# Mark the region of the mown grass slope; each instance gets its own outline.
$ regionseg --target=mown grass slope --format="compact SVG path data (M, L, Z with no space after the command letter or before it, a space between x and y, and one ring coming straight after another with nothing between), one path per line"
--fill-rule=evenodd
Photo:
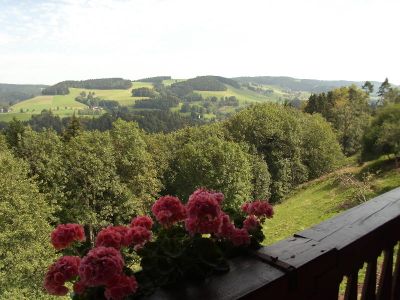
M277 101L277 99L273 97L266 96L244 88L239 89L226 85L228 90L224 91L195 91L195 92L200 94L205 98L214 96L218 98L225 97L235 96L239 101L242 105L246 102L258 102L273 101Z
M366 195L369 200L378 195L400 186L400 169L394 169L394 165L393 161L382 158L381 159L369 162L362 166L347 167L301 186L286 199L282 203L275 205L275 215L272 219L267 221L264 230L266 238L263 244L267 245L291 236L296 233L321 222L343 211L357 203L351 200L355 187L343 187L339 179L342 174L352 174L360 179L364 175L371 174L371 179L369 182L370 189Z

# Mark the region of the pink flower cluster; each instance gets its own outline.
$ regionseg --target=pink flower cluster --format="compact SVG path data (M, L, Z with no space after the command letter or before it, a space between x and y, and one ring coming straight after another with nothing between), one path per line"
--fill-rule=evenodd
M254 215L260 218L272 218L274 213L272 205L267 201L259 200L257 200L253 202L244 203L246 204L242 205L242 210L248 214L250 215Z
M92 249L82 260L79 267L78 272L80 279L80 281L74 284L74 291L78 294L82 294L85 290L86 287L105 286L105 297L109 300L121 300L128 295L136 292L138 286L135 278L127 276L123 273L124 261L121 254L117 249L110 247L104 247L100 246Z
M84 230L82 226L78 224L59 224L56 228L51 235L51 241L55 249L59 250L64 249L70 246L74 241L80 242L84 241L85 237Z
M109 227L102 229L98 234L96 238L96 247L112 247L116 249L120 249L122 247L127 247L129 246L129 242L127 238L127 233L128 235L129 228L125 226L109 226Z
M110 226L101 230L98 234L96 240L96 247L111 247L119 250L123 247L128 247L132 245L137 249L142 247L151 239L152 235L151 230L153 223L152 219L147 216L138 216L131 221L131 227L123 226Z
M44 286L48 293L52 295L62 296L68 294L68 289L64 286L65 282L75 278L78 274L78 270L80 262L80 258L75 256L64 256L59 259L53 264L49 268L44 281Z
M105 286L105 299L112 300L121 300L128 295L134 293L137 289L138 285L135 278L124 275L123 271L124 263L120 250L123 247L127 247L132 246L136 249L143 247L152 237L151 229L153 222L151 218L147 216L140 216L133 219L130 227L126 226L110 226L101 230L96 237L96 247L89 251L87 255L81 259L77 257L65 256L61 258L48 269L44 284L45 289L52 295L67 295L68 289L64 286L65 282L75 278L79 275L80 280L74 283L74 291L78 294L83 294L87 287ZM52 243L56 249L63 249L68 247L75 241L81 241L85 240L83 227L77 224L66 224L60 225L51 233Z
M272 205L268 201L264 200L257 200L255 201L246 203L242 205L242 210L249 215L244 219L243 226L247 231L251 231L255 230L260 227L260 219L272 218L274 213Z
M73 287L75 294L84 295L87 288L104 287L104 295L107 300L122 300L127 296L135 293L139 285L134 276L127 276L124 272L125 262L121 252L121 248L132 247L136 250L141 248L152 239L153 220L147 216L134 217L129 226L110 226L101 230L96 237L95 246L82 259L76 256L63 256L50 266L45 278L44 287L51 295L65 295L69 292L64 282L75 281ZM273 208L268 202L259 200L242 205L242 210L248 214L241 228L237 228L228 215L222 210L221 205L224 199L224 194L200 188L190 196L185 206L177 197L169 196L160 197L152 207L152 211L159 224L167 229L182 221L188 233L192 236L198 234L211 234L212 238L229 240L235 246L240 246L250 244L251 234L261 229L260 220L273 217ZM85 240L84 228L77 224L64 224L56 227L51 236L52 245L58 250L64 249L70 246L75 242L81 242Z
M160 224L168 227L182 220L185 220L185 229L192 235L197 233L202 234L212 234L230 240L236 246L238 246L250 243L250 236L247 230L236 228L230 219L228 215L223 212L221 208L221 204L224 198L224 194L204 189L198 189L190 196L186 208L177 197L165 196L156 201L152 208L153 213Z
M185 222L185 226L188 231L192 235L196 233L205 234L212 233L217 234L221 225L222 217L222 211L220 205L223 198L218 197L217 193L210 192L204 189L199 189L194 192L190 197L186 207L187 209L188 217Z
M137 227L135 226L143 227L149 230L151 230L151 229L153 225L153 221L150 217L146 216L139 216L133 219L132 219L131 223L131 227Z
M128 232L126 237L128 245L133 245L135 250L137 250L141 248L150 240L151 240L152 235L151 231L144 227L139 226L135 226L130 228Z
M169 227L176 223L185 219L186 217L186 211L185 207L177 197L169 196L163 196L156 201L152 207L152 212L156 218L159 223L165 227Z

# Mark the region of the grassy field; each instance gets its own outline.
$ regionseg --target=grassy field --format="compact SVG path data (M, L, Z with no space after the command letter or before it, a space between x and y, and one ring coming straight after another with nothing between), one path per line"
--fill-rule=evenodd
M271 97L270 97L263 95L257 93L244 88L240 89L235 88L228 85L227 86L227 90L225 91L195 91L195 92L200 94L204 97L212 97L214 96L218 98L223 97L227 97L234 96L238 99L241 104L245 104L247 102L251 103L258 102L273 101L277 101Z
M268 221L264 231L266 238L265 245L271 244L280 240L291 236L295 233L304 230L333 216L345 210L347 201L352 193L352 189L343 188L336 179L338 175L349 172L357 176L368 173L374 174L370 183L371 190L368 194L368 199L400 186L400 170L393 169L393 162L382 158L378 160L369 162L361 167L347 167L308 183L300 187L285 200L275 206L275 214L274 218Z
M168 80L164 80L162 81L163 85L168 86L172 85L174 83L180 82L183 81L187 80L185 79L170 79Z

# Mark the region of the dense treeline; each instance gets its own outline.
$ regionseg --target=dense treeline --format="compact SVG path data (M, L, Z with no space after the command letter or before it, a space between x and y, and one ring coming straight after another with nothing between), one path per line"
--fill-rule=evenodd
M142 87L140 88L132 89L132 96L135 97L153 97L155 96L155 92L151 89L146 87Z
M230 85L236 88L240 88L240 85L236 81L226 78L218 76L201 76L184 81L172 84L171 88L174 89L178 89L178 88L186 90L186 94L192 92L193 90L206 91L223 91L227 90L226 84Z
M241 77L233 78L238 82L245 84L254 83L263 85L278 86L285 90L298 91L306 91L310 92L315 93L327 92L333 89L347 86L354 85L361 87L363 83L362 82L348 81L339 80L339 81L320 80L306 79L300 79L282 76L281 77L269 76L260 76L258 77ZM373 85L377 86L381 83L377 82L372 82Z
M361 150L363 135L370 121L371 110L368 93L354 86L344 87L332 90L327 93L315 94L311 95L304 110L309 113L319 113L328 121L333 124L334 128L337 130L339 140L345 154L350 156Z
M29 163L15 156L7 147L4 136L0 135L0 233L0 253L1 257L0 272L0 299L51 299L42 293L42 282L47 264L51 263L55 257L51 246L48 241L51 230L49 222L52 218L52 208L44 194L39 192L37 185L30 177L31 169Z
M149 99L139 100L135 101L134 107L136 108L147 109L153 109L168 110L173 107L177 107L180 103L180 99L176 97L170 97L166 98L160 97L161 98Z
M69 88L97 89L127 89L132 87L132 81L120 78L105 78L103 79L92 79L80 81L65 81L61 82L49 87L45 88L42 92L43 95L64 95L69 94Z
M162 83L162 81L166 80L170 80L172 79L171 76L158 76L154 77L151 77L145 78L138 80L135 81L139 82L143 82L158 83Z
M33 115L29 121L19 121L15 120L8 123L0 123L0 129L4 129L16 126L29 126L35 131L39 132L50 128L60 134L67 128L73 118L79 119L82 129L91 131L95 130L104 131L112 129L112 123L119 119L137 122L140 128L150 133L164 132L165 133L178 130L185 127L204 124L204 121L198 118L194 118L166 110L135 110L133 111L126 107L117 107L119 109L111 110L97 117L89 118L87 116L78 118L77 117L69 117L61 118L50 111L44 110L39 115Z
M399 143L400 137L400 89L392 86L386 77L377 90L376 93L379 98L376 102L371 101L370 96L374 91L374 84L368 81L363 84L361 89L354 85L335 89L326 93L315 94L311 95L304 109L305 112L321 114L326 120L332 124L335 129L337 137L345 154L349 156L357 153L361 154L360 159L365 160L378 157L383 154L393 155L395 159L396 165L399 165L400 149Z
M0 84L0 108L3 108L3 110L7 110L11 106L19 102L33 97L41 94L42 89L48 87L44 85L31 85L9 84Z

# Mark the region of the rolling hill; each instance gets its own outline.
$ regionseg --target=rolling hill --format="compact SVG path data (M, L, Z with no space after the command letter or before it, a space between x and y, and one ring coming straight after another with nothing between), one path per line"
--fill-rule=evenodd
M80 109L82 114L88 113L88 106L75 100L82 92L88 93L92 92L97 97L103 100L115 100L122 106L133 106L137 100L148 99L145 97L132 97L130 90L143 87L153 89L155 85L161 84L175 92L184 101L186 93L193 93L202 95L203 101L190 100L190 106L197 106L201 107L206 99L216 98L219 100L234 97L238 102L239 106L219 106L216 112L202 114L207 119L216 117L216 113L221 114L231 113L249 104L269 101L276 102L307 100L311 93L324 92L339 87L354 84L361 86L364 82L348 81L330 81L267 76L253 77L239 77L231 79L217 76L201 76L189 79L174 79L169 76L160 76L156 77L146 78L133 82L130 88L110 88L114 86L130 86L129 82L123 78L96 79L81 81L64 81L50 87L43 85L8 85L0 84L0 103L13 101L10 112L0 114L0 121L8 121L15 117L22 120L29 119L32 114L38 114L44 109L51 110L56 114L62 116L69 116ZM172 111L180 111L184 103L182 102L176 107L171 108ZM42 91L55 93L52 95L41 95ZM372 82L377 87L381 82Z
M14 84L6 84L0 83L0 106L4 106L4 105L8 106L24 100L29 99L35 96L40 95L43 89L47 87L46 85L36 85Z
M364 81L356 81L334 80L325 80L303 79L281 76L282 77L270 76L259 76L257 77L240 77L232 78L240 83L245 84L252 83L256 84L261 85L273 86L284 90L297 91L306 91L312 93L316 93L325 92L335 88L341 87L345 86L356 85L360 87L364 84ZM381 82L371 81L375 88L375 92L381 84Z
M138 99L144 99L141 97L131 97L131 89L141 87L152 87L152 83L142 82L132 82L132 88L126 89L110 89L112 90L97 89L69 88L70 93L66 95L42 95L31 98L18 103L10 107L12 112L0 114L0 121L9 121L14 117L21 120L28 120L32 114L39 114L43 109L52 110L53 113L62 116L60 117L70 116L75 112L88 108L86 105L74 100L81 92L94 92L96 96L106 100L114 100L118 102L122 105L132 105Z

